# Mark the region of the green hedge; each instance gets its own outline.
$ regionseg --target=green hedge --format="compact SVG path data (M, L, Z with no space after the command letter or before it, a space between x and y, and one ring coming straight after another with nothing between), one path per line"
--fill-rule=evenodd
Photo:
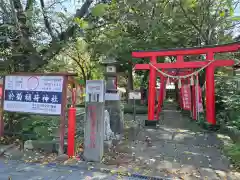
M83 108L85 107L85 103L83 104L77 104L76 107Z
M147 106L137 105L136 106L136 114L147 114L148 112L148 107ZM125 104L124 107L124 113L133 113L134 112L133 105L129 104Z
M136 114L147 114L148 112L148 107L143 105L136 105ZM133 113L133 105L131 104L124 104L124 113ZM85 104L77 104L76 107L80 108L84 108L85 106Z

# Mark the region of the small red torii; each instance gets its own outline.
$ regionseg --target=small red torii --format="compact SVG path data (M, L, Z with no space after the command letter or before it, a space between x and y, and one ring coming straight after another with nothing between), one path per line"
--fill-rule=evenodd
M164 96L166 88L166 77L160 73L158 72L157 72L160 77L161 86L160 87L158 99L157 111L156 114L155 119L159 119L159 117L161 110L164 99ZM192 71L194 70L184 69L186 71L174 72L176 71L165 72L169 75L176 76L176 75L181 76L188 75L194 72ZM171 79L169 79L169 83L171 82L175 82L175 80ZM187 79L190 83L190 79L188 78ZM180 105L181 107L181 104Z
M217 53L234 52L240 50L240 42L234 42L236 43L215 46L199 47L179 49L173 49L154 51L144 51L132 52L132 57L137 58L150 58L150 63L153 65L147 64L135 64L135 70L150 70L149 76L148 107L148 121L156 121L154 113L154 109L156 92L156 82L157 72L154 67L164 70L165 69L172 69L201 68L207 65L206 70L206 115L208 123L214 125L216 124L215 113L215 93L214 72L216 67L225 66L234 66L234 60L214 60L214 54ZM206 55L206 61L200 61L184 62L184 56L189 55L202 55ZM157 57L162 56L176 56L177 61L174 63L157 63ZM162 77L161 82L164 82ZM160 95L164 94L161 91ZM208 63L212 61L212 63Z

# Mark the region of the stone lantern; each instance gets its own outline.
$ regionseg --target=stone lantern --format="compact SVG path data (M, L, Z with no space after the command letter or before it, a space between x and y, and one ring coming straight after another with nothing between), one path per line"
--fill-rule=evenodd
M102 61L103 66L104 64L105 70L105 74L104 72L106 82L106 86L105 103L105 109L109 112L110 118L110 126L112 131L116 134L122 134L123 132L123 113L121 109L120 103L120 96L117 89L117 62L114 58L110 57Z
M106 90L107 92L105 93L117 93L117 69L116 71L117 67L117 62L116 60L112 58L109 58L105 60L101 63L105 66L105 74L104 72L106 83Z

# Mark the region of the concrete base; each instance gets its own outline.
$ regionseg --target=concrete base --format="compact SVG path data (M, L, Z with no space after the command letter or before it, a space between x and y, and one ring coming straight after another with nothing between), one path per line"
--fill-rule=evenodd
M59 151L57 151L59 147L59 140L48 141L36 140L27 140L26 142L25 140L24 146L24 150L43 150L45 152L52 153L56 153ZM64 144L64 151L65 153L67 148L67 144Z

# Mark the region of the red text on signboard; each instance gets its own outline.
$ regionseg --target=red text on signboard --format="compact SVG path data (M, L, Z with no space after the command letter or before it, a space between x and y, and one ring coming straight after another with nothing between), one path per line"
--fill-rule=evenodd
M94 106L90 106L89 105L88 110L90 117L90 141L89 148L95 148L96 146L96 107Z
M188 110L192 109L191 108L191 96L190 92L191 93L190 89L190 85L183 85L181 89L182 99L183 105L183 109Z

